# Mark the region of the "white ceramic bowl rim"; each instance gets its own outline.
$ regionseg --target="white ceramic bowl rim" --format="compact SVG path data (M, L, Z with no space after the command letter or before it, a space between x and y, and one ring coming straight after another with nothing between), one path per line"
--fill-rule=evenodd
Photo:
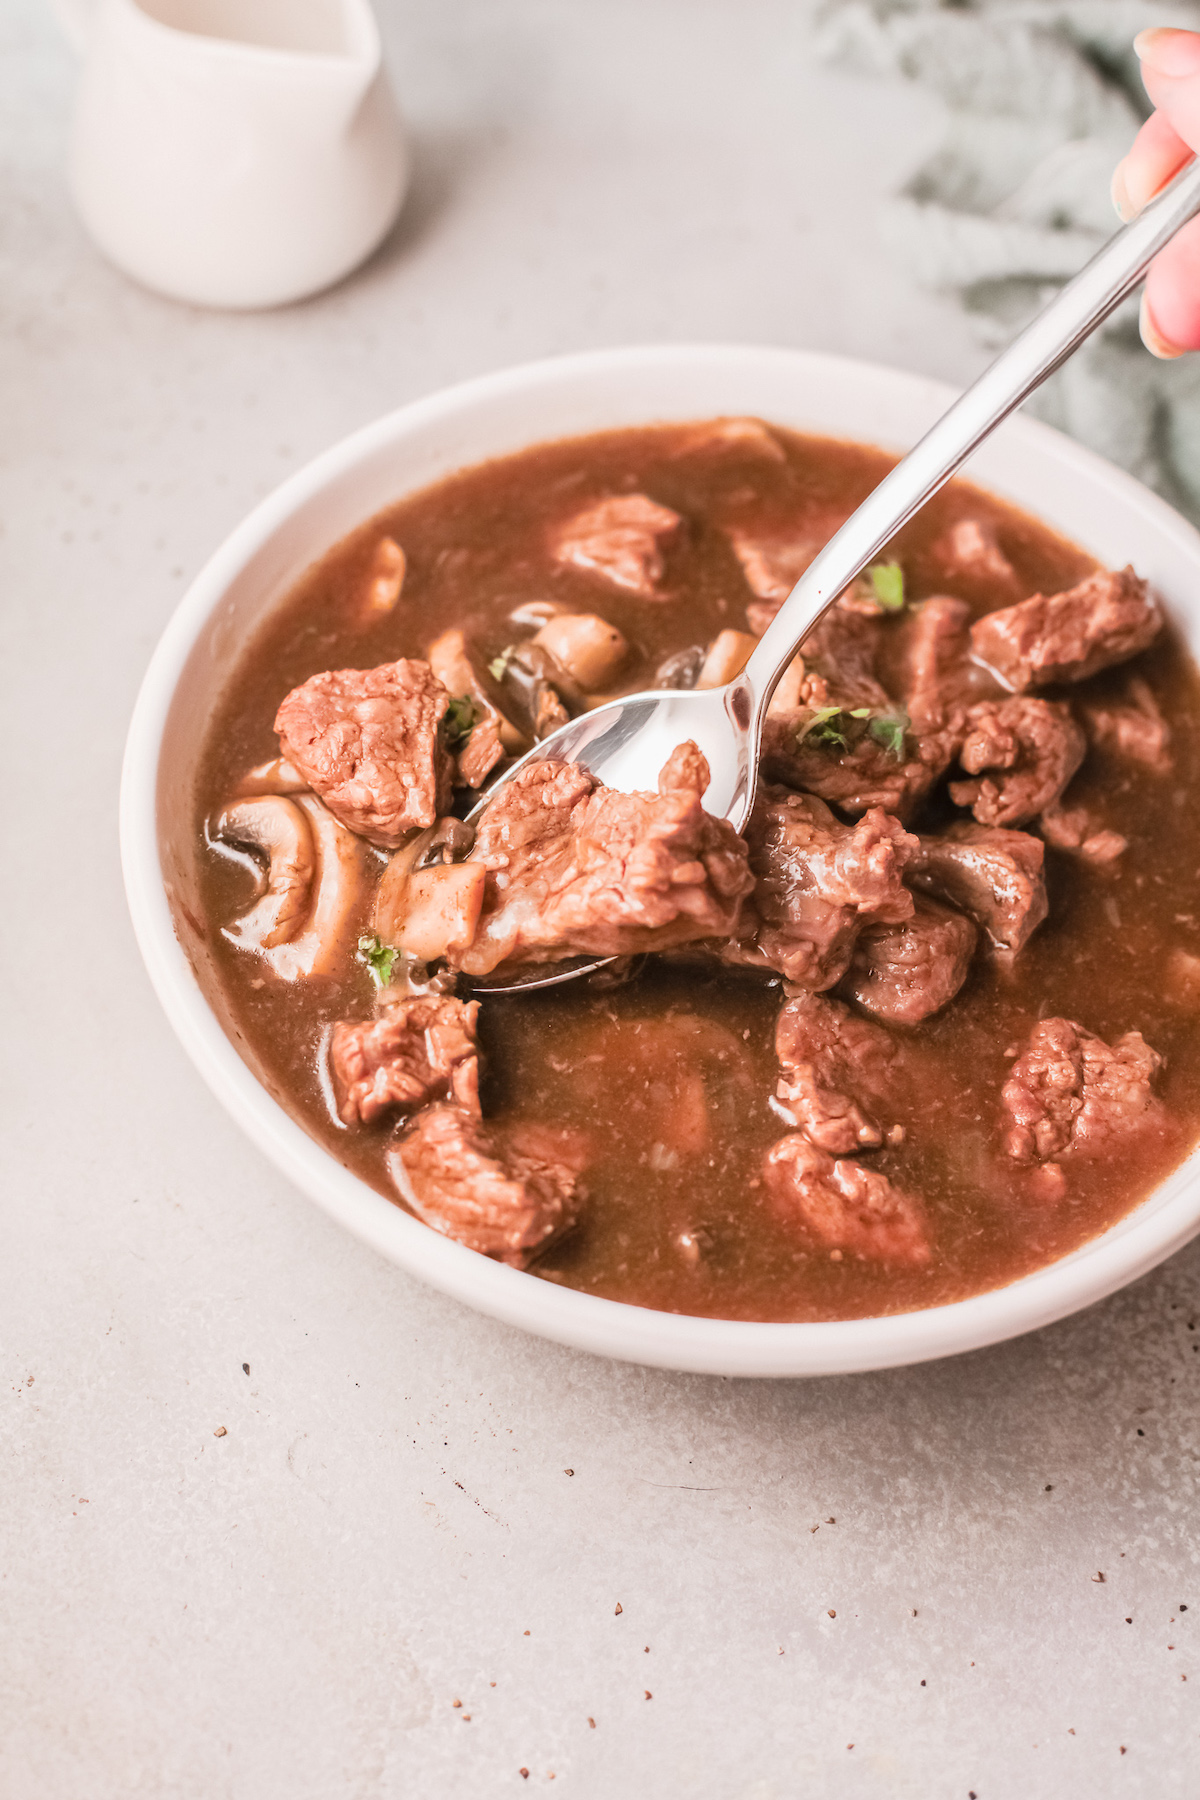
M657 1312L581 1293L497 1264L439 1236L346 1171L266 1091L226 1035L204 995L175 931L160 855L157 792L163 745L181 676L236 576L327 489L395 444L449 428L469 443L472 419L517 402L536 407L556 395L646 391L648 411L628 400L611 424L744 412L770 417L772 385L793 395L774 415L788 424L806 384L878 399L879 430L812 429L902 447L954 397L951 388L897 371L807 352L726 345L681 345L609 350L551 359L469 381L400 409L327 450L255 508L196 577L168 625L147 669L131 721L122 777L120 828L125 885L137 939L156 992L184 1047L217 1098L283 1172L333 1217L392 1261L447 1293L498 1319L578 1348L647 1364L727 1375L777 1376L840 1373L912 1363L987 1345L1052 1322L1098 1300L1158 1264L1200 1230L1200 1153L1194 1154L1134 1212L1073 1254L1004 1287L947 1305L882 1317L821 1323L743 1322ZM1056 468L1095 493L1098 521L1110 512L1191 569L1200 592L1200 536L1155 495L1078 445L1032 420L1014 419L979 454L967 474L1035 510L1022 469L1031 462L1040 481ZM516 431L509 448L570 433L560 421L533 435ZM1105 555L1100 524L1085 543Z

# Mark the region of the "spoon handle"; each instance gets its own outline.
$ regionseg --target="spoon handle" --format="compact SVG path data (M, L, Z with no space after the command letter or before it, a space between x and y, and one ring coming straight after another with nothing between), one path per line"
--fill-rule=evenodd
M740 679L751 688L754 712L758 723L782 674L804 638L842 591L875 559L901 527L944 485L978 445L1090 335L1138 285L1152 260L1181 227L1200 211L1200 160L1190 163L1088 262L978 378L870 494L809 566L780 608L753 653Z

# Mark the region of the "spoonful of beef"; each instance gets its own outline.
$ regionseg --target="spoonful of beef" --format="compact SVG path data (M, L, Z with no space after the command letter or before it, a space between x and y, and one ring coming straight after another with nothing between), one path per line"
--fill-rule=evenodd
M576 765L608 789L630 796L654 789L682 744L694 745L708 770L704 812L741 833L754 803L764 722L774 690L806 637L861 573L878 560L893 537L951 477L982 442L1134 291L1157 252L1200 210L1200 161L1194 161L1120 231L1017 337L873 491L815 558L780 607L739 674L724 686L701 690L659 690L620 697L552 731L490 787L468 818L480 831L514 781L528 785L533 764ZM476 977L479 987L497 993L551 985L588 973L613 958L594 955L496 970L496 978ZM1008 687L1014 686L999 663L991 665Z

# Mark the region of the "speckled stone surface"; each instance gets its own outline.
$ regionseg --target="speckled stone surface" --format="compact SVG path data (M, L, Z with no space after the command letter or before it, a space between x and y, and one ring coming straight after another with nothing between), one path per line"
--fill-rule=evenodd
M372 1257L288 1187L221 1114L176 1045L140 970L120 890L114 812L124 725L150 648L192 571L255 500L314 452L381 411L451 380L549 351L625 341L714 337L834 348L962 380L974 358L957 314L906 287L875 245L878 198L931 149L939 121L917 96L818 71L804 10L763 0L389 0L384 22L421 169L405 220L371 267L333 294L274 315L195 313L136 290L99 261L73 221L59 176L74 70L38 0L10 0L0 15L0 393L3 823L0 1531L0 1791L7 1800L395 1800L533 1793L710 1800L1041 1800L1064 1795L1190 1797L1200 1791L1200 1246L1092 1312L1013 1345L927 1368L817 1383L732 1383L621 1367L557 1349L469 1314Z

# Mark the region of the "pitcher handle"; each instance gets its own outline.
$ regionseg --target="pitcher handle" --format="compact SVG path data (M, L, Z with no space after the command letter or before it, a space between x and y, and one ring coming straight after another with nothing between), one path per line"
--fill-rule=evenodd
M96 0L49 0L50 8L71 48L79 55L85 54L88 47Z

